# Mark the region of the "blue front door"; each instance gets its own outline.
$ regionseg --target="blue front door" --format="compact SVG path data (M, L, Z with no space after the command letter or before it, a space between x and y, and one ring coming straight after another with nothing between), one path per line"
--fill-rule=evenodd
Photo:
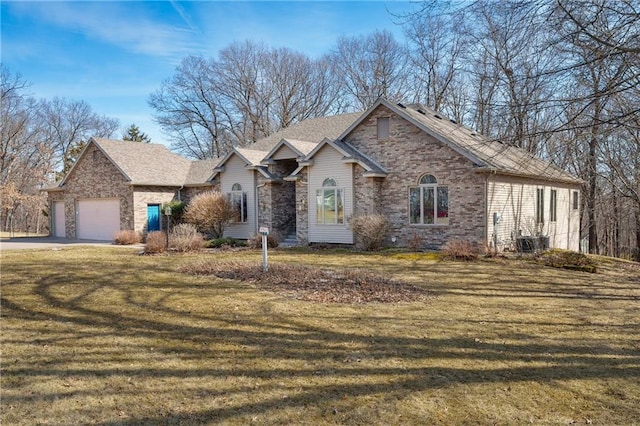
M154 204L152 205L148 205L147 212L148 221L147 228L148 232L156 231L160 231L160 204Z

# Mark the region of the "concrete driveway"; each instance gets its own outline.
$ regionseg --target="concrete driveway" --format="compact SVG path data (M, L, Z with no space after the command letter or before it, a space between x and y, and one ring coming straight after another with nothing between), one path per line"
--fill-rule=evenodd
M115 246L112 242L108 241L82 240L71 240L62 238L48 237L18 237L14 238L2 238L0 241L0 251L11 250L40 249L49 249L66 247L87 245L100 246L124 247L134 248L138 246Z

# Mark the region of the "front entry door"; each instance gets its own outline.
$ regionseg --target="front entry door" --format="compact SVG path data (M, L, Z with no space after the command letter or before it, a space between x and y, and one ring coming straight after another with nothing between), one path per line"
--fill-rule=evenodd
M148 223L147 226L147 232L158 231L160 230L160 204L149 204L147 210Z

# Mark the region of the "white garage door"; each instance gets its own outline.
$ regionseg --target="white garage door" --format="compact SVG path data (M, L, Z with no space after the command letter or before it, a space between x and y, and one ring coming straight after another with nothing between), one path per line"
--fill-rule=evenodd
M53 203L53 216L54 236L64 238L65 236L65 205L64 201L57 201Z
M120 201L117 199L89 199L78 201L77 222L77 239L113 240L116 232L120 230Z

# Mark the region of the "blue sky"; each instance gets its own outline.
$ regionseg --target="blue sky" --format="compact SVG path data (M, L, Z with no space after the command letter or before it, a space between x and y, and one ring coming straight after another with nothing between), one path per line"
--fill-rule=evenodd
M87 101L96 113L120 119L123 129L134 122L157 143L167 143L152 119L152 111L147 104L148 96L159 88L162 81L172 75L176 66L184 56L198 54L210 57L234 41L250 40L261 41L272 47L289 47L314 57L329 52L339 35L364 35L376 30L388 29L401 41L402 31L390 13L406 12L414 6L407 1L275 1L201 1L193 2L171 1L79 1L71 2L49 1L1 1L1 60L12 73L20 73L31 85L28 92L37 98L61 97Z

